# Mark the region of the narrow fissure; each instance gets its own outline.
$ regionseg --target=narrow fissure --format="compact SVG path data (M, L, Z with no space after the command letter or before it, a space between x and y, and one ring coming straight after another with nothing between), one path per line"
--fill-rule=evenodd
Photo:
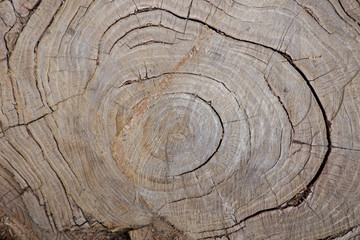
M288 53L279 50L272 47L268 46L248 40L239 39L228 34L200 20L191 18L186 18L178 15L168 10L164 9L159 9L169 13L181 19L196 22L207 27L212 30L224 36L234 40L247 43L252 44L263 47L279 54L286 59L286 60L300 75L304 80L310 90L316 101L320 109L325 125L327 144L327 150L324 157L319 169L313 178L307 185L305 189L294 197L295 198L288 200L292 203L296 202L296 204L291 204L287 205L287 207L291 206L295 207L300 205L309 195L312 187L321 174L327 162L329 156L331 152L331 123L328 118L324 107L321 101L314 88L310 83L308 79L304 73L296 66L291 57ZM240 224L251 218L259 215L266 212L283 209L285 207L277 206L277 207L261 210L254 213L246 217L239 222L234 225L227 228L217 229L212 230L203 232L210 232L220 230L224 230L232 228L235 226ZM158 8L152 8L148 9L143 9L137 12L143 12L147 11L158 10ZM223 235L215 236L210 237L221 237L232 233L228 233ZM240 230L235 230L233 233ZM296 201L294 201L296 197Z

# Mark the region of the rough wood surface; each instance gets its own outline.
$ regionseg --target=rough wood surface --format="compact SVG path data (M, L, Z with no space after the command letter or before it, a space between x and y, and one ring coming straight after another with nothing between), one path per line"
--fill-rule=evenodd
M360 2L355 0L263 0L259 1L241 0L146 0L45 0L5 0L0 3L0 238L31 239L276 239L359 239L360 229Z

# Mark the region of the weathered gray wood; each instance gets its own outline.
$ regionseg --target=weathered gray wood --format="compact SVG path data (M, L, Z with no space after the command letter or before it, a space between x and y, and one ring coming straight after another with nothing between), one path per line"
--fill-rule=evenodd
M139 239L355 239L359 236L360 214L360 2L353 0L234 1L230 0L142 1L137 0L93 1L87 0L11 1L0 1L0 184L0 236L19 239L108 239L113 237Z

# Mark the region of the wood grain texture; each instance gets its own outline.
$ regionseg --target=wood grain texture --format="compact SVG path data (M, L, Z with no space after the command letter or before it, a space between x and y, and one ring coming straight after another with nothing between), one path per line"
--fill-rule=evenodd
M208 0L162 1L116 0L59 0L37 1L0 1L0 220L0 236L18 239L327 239L358 239L360 232L360 4L357 0L296 0L286 1Z

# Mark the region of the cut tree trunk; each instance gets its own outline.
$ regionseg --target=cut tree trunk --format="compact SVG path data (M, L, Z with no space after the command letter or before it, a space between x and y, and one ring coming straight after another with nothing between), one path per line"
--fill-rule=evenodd
M0 238L11 239L263 239L359 239L360 231L360 5L359 0L259 0L183 0L93 0L4 0L0 5Z

